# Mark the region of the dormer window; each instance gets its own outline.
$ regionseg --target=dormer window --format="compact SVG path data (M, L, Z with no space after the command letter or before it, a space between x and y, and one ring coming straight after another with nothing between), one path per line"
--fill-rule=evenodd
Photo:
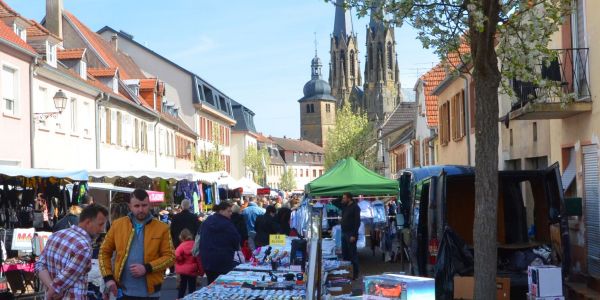
M57 67L57 49L56 45L51 44L50 42L46 41L46 60L48 64L54 67Z
M117 76L116 76L112 78L112 89L114 93L118 93L118 80Z
M81 78L85 80L87 80L87 63L83 60L82 59L79 63L79 73Z
M14 31L16 35L20 37L23 41L26 41L27 35L26 30L24 27L17 25L19 24L14 23L13 28Z

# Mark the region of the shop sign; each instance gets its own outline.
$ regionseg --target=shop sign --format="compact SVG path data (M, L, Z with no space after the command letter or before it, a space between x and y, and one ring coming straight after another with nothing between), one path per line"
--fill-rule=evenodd
M269 235L269 245L272 246L285 246L286 244L286 235L278 234L273 234Z
M32 251L32 241L35 230L34 228L14 228L13 231L13 237L12 241L11 250Z
M149 199L150 203L164 202L164 192L152 191L147 191L149 196Z
M270 193L270 188L258 188L257 191L257 195L269 195Z

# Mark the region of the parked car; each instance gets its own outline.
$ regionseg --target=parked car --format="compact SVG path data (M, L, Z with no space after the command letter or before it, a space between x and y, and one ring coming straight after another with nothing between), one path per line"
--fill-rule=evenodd
M446 246L442 238L449 228L472 255L473 243L473 228L475 213L475 168L464 166L447 165L406 169L399 174L400 190L400 211L404 215L405 227L410 229L410 252L411 274L432 277L442 272L469 272L469 269L457 270L437 260L438 251ZM558 162L546 169L535 170L499 171L498 224L497 239L500 258L509 257L517 251L524 251L542 245L552 245L551 235L551 227L560 230L558 241L559 256L564 272L569 270L570 254L567 217L565 211L564 199ZM508 272L502 276L510 277L518 286L527 281L526 275ZM499 267L499 272L506 272Z

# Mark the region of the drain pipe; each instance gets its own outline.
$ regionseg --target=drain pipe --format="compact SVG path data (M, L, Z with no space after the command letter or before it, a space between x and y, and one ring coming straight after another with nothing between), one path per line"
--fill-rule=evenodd
M469 86L469 79L466 75L462 74L459 76L464 79L464 100L463 104L465 113L465 126L467 146L467 153L468 165L472 167L471 160L471 139L470 134L471 136L470 129L471 126L470 121L470 117L469 96L470 98L469 91L470 91Z
M95 138L96 160L96 170L101 168L100 145L101 131L102 129L99 123L100 115L100 109L101 105L110 101L110 97L106 94L104 92L100 92L95 100L96 105L95 114Z
M34 56L31 64L29 69L29 99L30 119L29 117L30 125L30 167L34 169L35 163L34 139L35 135L35 114L33 110L34 106L34 87L33 83L34 75L38 67L38 57Z

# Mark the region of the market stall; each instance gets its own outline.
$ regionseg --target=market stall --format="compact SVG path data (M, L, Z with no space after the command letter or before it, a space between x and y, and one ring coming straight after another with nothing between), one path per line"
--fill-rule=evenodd
M110 203L120 203L127 202L123 194L118 195L124 191L119 191L118 188L128 188L132 190L136 188L140 188L149 191L151 198L155 203L176 204L180 204L183 199L188 199L192 201L193 210L197 213L203 210L209 209L212 204L219 199L215 184L218 178L222 177L224 172L203 173L153 169L147 170L94 170L89 172L89 176L94 182L94 184L99 183L106 184L97 186L97 190L102 190L109 191ZM113 192L117 194L112 195Z
M8 282L13 294L28 294L35 293L39 287L33 273L33 266L37 257L43 248L50 233L50 226L66 214L71 206L80 204L88 190L87 184L88 174L85 170L50 170L0 166L0 227L0 243L7 253L0 258L0 276Z

